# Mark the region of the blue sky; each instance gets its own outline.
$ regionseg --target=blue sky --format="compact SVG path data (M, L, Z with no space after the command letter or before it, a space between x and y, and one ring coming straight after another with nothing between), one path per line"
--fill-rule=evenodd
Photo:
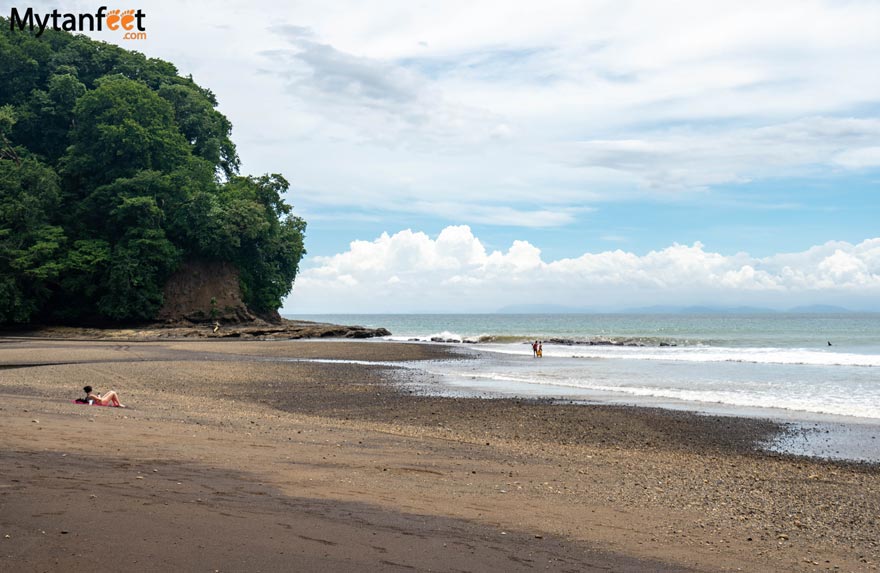
M732 2L380 2L162 2L146 5L148 40L128 43L104 33L93 36L169 60L217 94L221 109L232 121L245 173L281 172L293 183L289 200L308 222L307 255L284 312L347 312L490 311L509 304L551 303L609 308L655 304L742 304L780 307L817 303L880 309L880 78L880 3L864 1Z

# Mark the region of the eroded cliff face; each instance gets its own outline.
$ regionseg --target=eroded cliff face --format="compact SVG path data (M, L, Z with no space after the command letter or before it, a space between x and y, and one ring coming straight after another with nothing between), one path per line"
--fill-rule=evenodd
M335 338L369 338L387 336L391 333L383 328L379 329L283 319L277 311L258 315L252 312L242 300L238 269L229 262L190 261L185 263L169 278L164 289L164 304L153 324L121 329L91 329L55 327L31 330L29 336L55 336L69 338L84 337L106 339L148 340L155 338L241 338L264 339Z
M173 323L186 321L196 323L205 322L238 323L254 322L258 317L248 309L242 299L239 278L239 270L229 262L190 261L183 264L168 280L164 289L164 303L157 316L157 320Z

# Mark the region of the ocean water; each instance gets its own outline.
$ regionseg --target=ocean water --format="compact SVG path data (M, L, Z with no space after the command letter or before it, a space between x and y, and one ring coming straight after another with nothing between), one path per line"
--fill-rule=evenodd
M680 315L633 314L463 315L297 315L289 318L388 328L392 333L390 340L443 340L477 355L477 360L433 363L422 366L450 392L559 398L761 416L794 421L837 421L880 424L880 314L838 314ZM529 341L543 340L544 358L534 359Z

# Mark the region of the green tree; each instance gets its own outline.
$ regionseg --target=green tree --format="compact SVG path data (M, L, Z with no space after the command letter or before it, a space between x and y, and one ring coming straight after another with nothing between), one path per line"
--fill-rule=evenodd
M278 173L256 177L234 177L226 185L223 192L231 209L225 213L225 226L229 234L237 238L238 247L232 258L241 271L242 295L249 307L259 313L270 313L280 307L282 299L290 292L300 261L305 253L304 243L305 221L291 214L292 208L284 202L282 195L290 189L287 180ZM233 224L247 221L236 230Z
M176 120L181 132L191 145L193 154L206 160L219 167L225 177L229 177L238 171L239 161L235 147L230 138L231 124L226 117L214 109L217 103L212 94L198 89L195 85L165 84L158 91L159 95L173 106Z
M0 27L5 33L0 35L0 104L17 104L26 100L32 89L41 84L48 73L46 64L51 56L51 48L44 43L37 41L28 34L18 34L10 33L8 27L8 21L0 19Z
M73 186L82 188L109 183L121 177L130 177L140 170L170 171L184 163L188 155L188 147L175 122L172 107L143 83L117 76L105 78L98 82L98 87L79 99L74 110L75 126L71 132L71 145L61 163L62 172Z
M26 322L33 319L52 292L51 288L62 269L60 255L66 238L61 227L51 224L51 216L58 207L60 194L57 175L48 167L35 159L27 157L19 163L9 160L0 160L0 322Z
M77 99L86 93L86 88L72 72L53 75L49 78L46 91L39 89L32 90L27 102L19 106L19 120L15 130L15 139L34 153L42 156L51 162L55 162L62 156L68 145L68 132L74 124L74 109Z
M108 241L101 239L80 239L73 242L62 261L63 272L59 278L60 287L53 301L44 308L44 314L53 319L65 321L73 321L85 318L90 319L100 318L101 314L98 309L97 302L107 290L108 275L111 263L111 246Z
M110 261L105 294L99 299L98 308L102 315L119 320L149 320L155 317L163 302L163 289L165 282L178 264L179 251L166 237L161 227L163 214L152 198L146 197L122 198L119 204L111 213L111 224L122 236L113 248Z
M228 261L239 267L244 300L254 311L271 314L290 290L302 256L305 224L284 200L290 184L281 176L241 177L229 120L218 111L215 94L179 73L173 64L67 32L47 31L38 38L29 32L9 29L8 20L0 20L0 323L40 320L150 320L161 306L165 281L183 260Z
M0 107L0 159L6 159L14 161L19 166L21 162L17 151L13 146L9 137L17 121L17 117L13 107L8 104Z

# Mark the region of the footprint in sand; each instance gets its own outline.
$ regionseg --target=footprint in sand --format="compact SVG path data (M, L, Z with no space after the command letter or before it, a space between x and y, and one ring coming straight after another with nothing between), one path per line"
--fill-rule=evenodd
M106 20L108 29L115 31L118 27L118 25L120 18L120 9L109 10Z
M131 30L133 27L132 23L134 20L134 10L129 9L123 12L121 17L121 21L122 27L126 30Z

